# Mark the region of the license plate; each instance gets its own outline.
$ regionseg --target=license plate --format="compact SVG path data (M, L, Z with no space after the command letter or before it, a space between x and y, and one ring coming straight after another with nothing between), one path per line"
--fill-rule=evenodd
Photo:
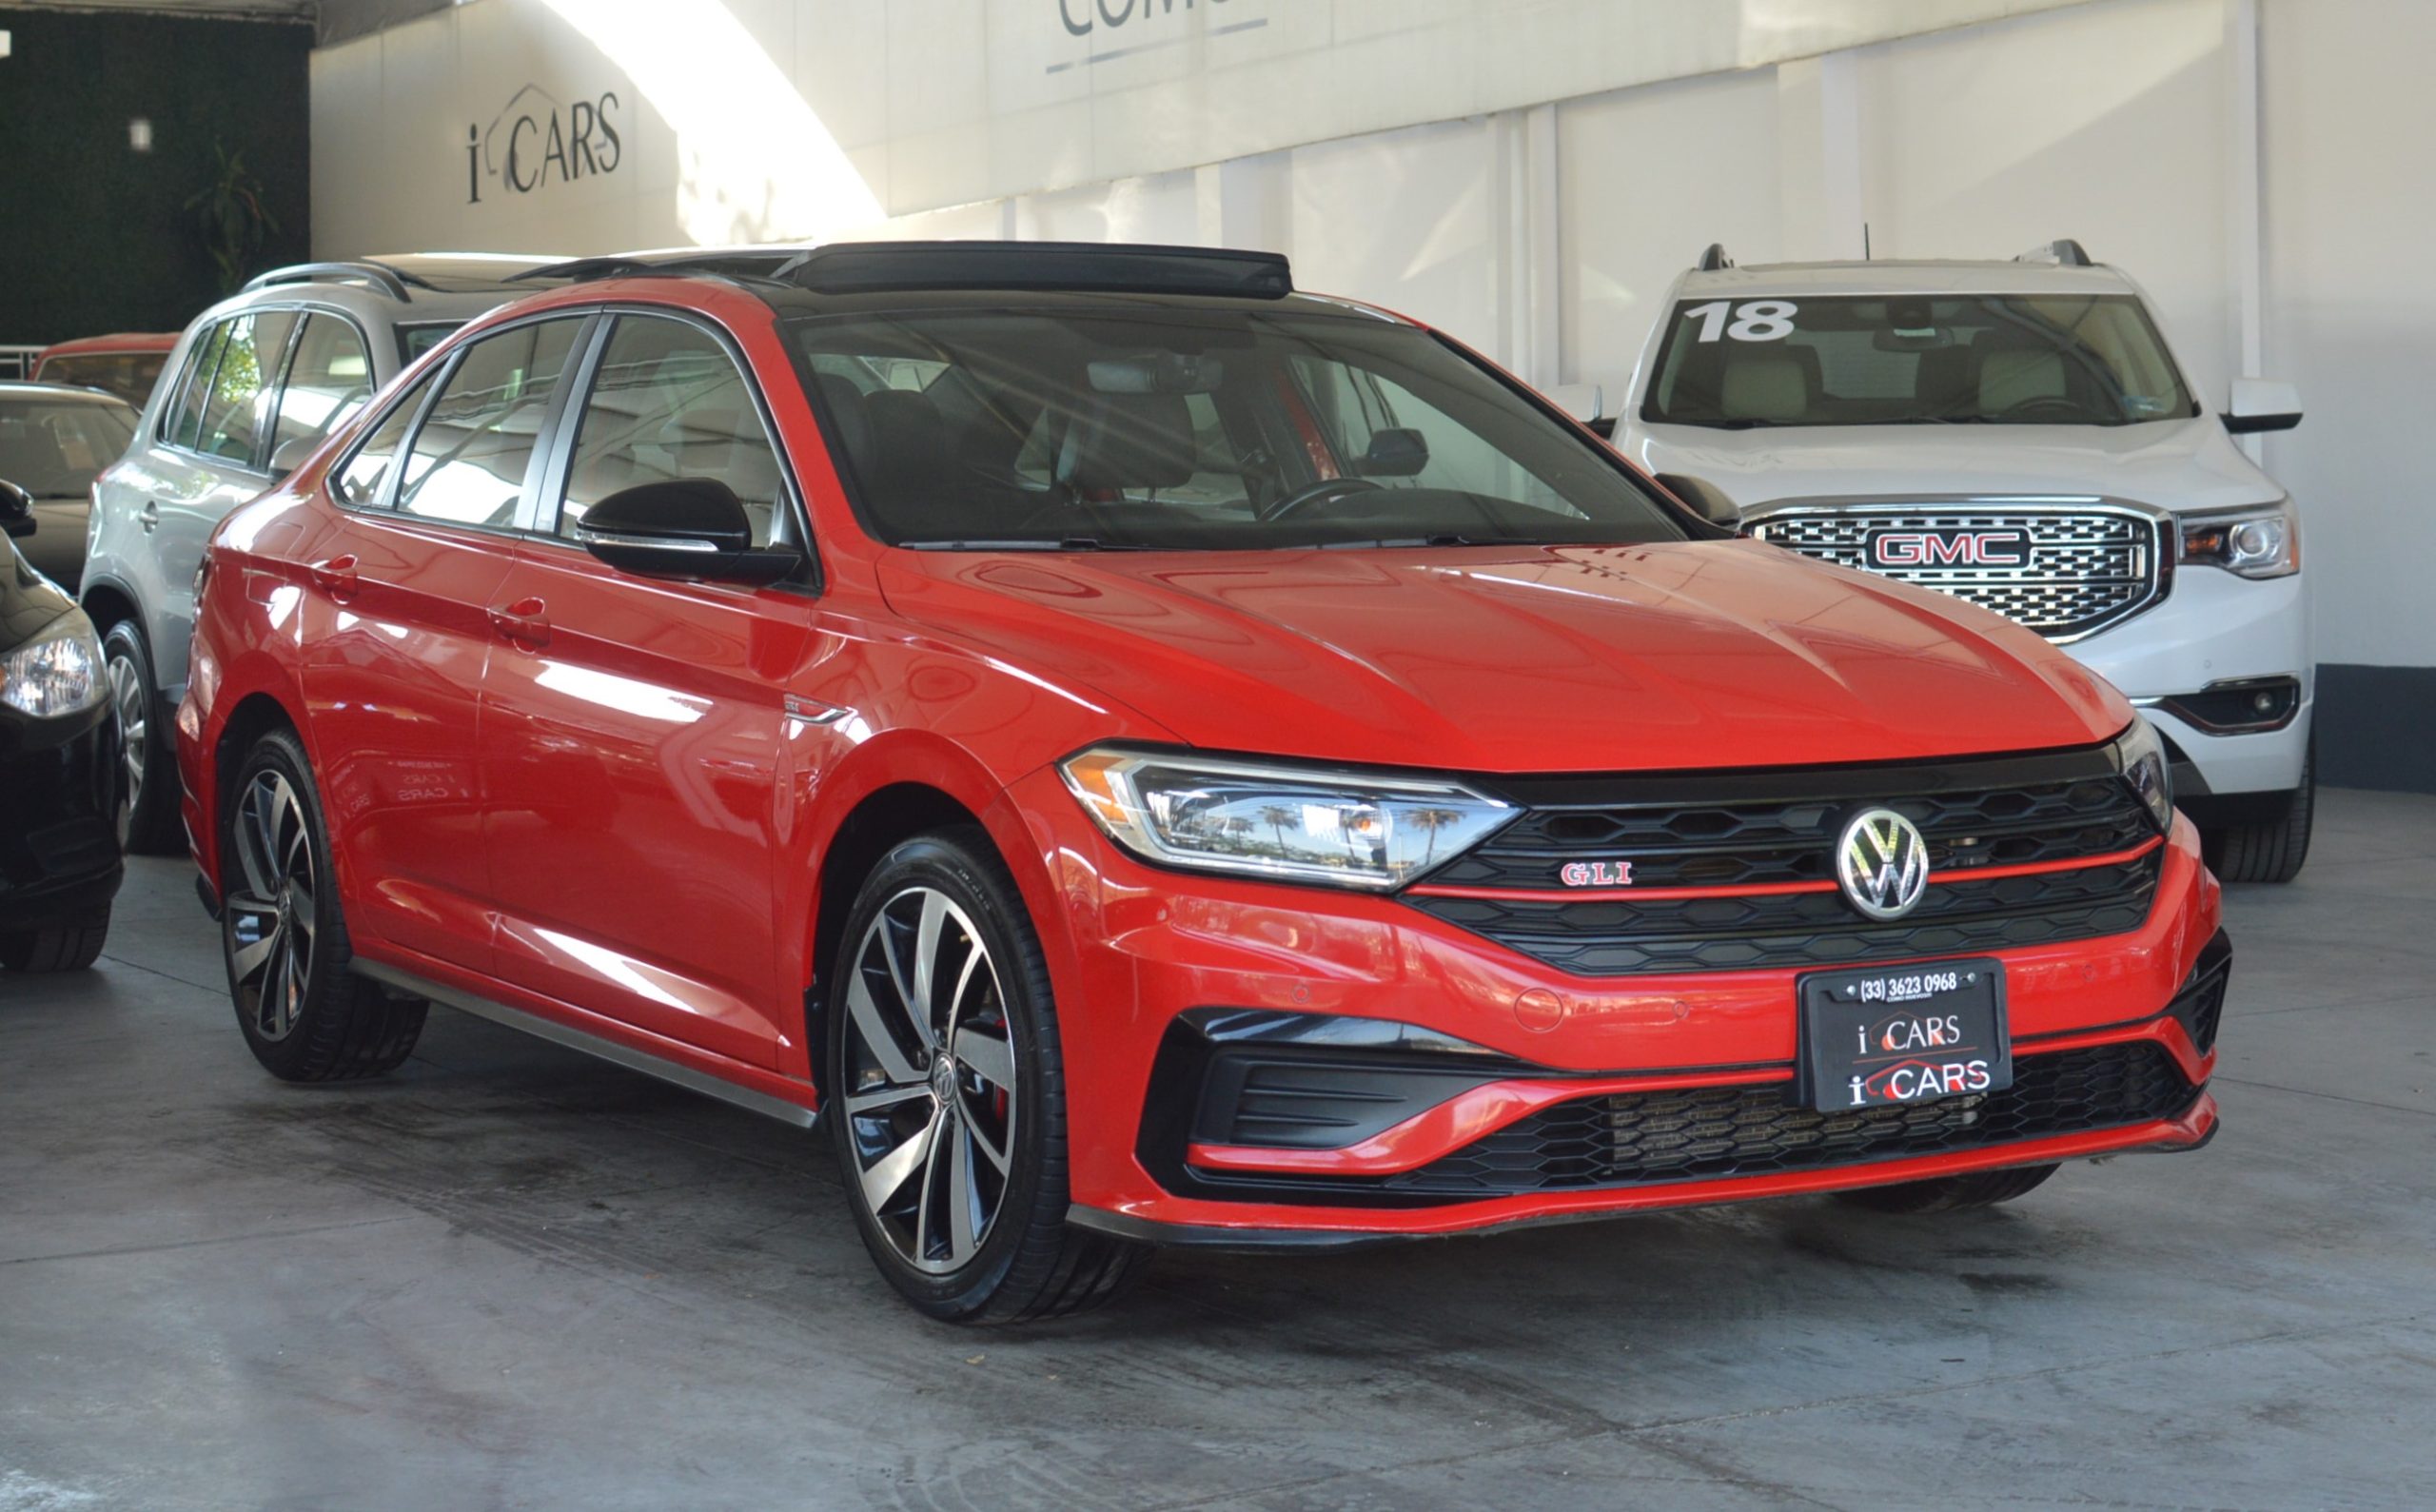
M1798 982L1802 1053L1799 1095L1806 1106L1825 1112L1930 1101L2002 1090L2014 1081L2001 961L1980 958L1915 965L1805 973Z

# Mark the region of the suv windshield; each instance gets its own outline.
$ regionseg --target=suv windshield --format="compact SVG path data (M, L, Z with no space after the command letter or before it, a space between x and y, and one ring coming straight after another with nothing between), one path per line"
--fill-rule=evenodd
M135 413L124 404L100 400L0 400L0 478L39 498L66 498L87 495L97 474L119 459L134 435Z
M1641 416L1645 421L1725 428L1959 422L2112 425L2187 417L2199 412L2140 301L2133 296L1968 295L1688 300L1675 310Z
M1047 311L920 310L805 320L794 331L869 522L890 543L936 549L1257 549L1345 544L1623 543L1683 539L1685 532L1609 457L1424 331L1373 318L1285 310L1127 306Z

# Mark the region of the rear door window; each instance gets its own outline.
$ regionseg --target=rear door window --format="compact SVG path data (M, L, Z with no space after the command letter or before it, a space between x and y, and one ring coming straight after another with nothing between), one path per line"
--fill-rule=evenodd
M338 471L335 490L342 503L363 510L385 506L387 487L404 440L435 380L432 374L425 374L382 420L370 437L359 445Z
M177 407L167 422L163 437L172 445L192 449L201 427L203 408L233 322L218 322L195 340L189 361L182 376L180 397Z
M373 376L363 338L349 321L318 311L307 315L279 397L271 451L292 441L316 441L361 409L373 392Z
M474 342L463 350L416 436L406 460L396 507L403 513L463 523L499 527L511 525L536 454L537 442L584 318L579 316L523 324Z

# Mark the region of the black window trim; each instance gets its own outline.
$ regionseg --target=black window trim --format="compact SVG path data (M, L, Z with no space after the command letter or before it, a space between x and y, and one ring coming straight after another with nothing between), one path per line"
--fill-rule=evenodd
M599 365L619 323L628 318L666 319L689 325L712 338L737 370L780 464L780 485L785 506L779 516L804 552L808 562L803 574L767 586L817 598L826 586L821 559L798 482L796 461L742 346L723 325L697 312L678 306L625 303L585 306L588 313L600 317L574 368L576 378L553 416L547 454L527 532L536 542L589 555L582 543L556 533L582 413L588 405ZM773 543L784 540L774 520Z

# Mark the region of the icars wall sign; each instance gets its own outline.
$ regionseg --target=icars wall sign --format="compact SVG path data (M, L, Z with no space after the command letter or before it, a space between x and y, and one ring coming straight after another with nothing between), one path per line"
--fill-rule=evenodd
M615 90L564 105L538 86L529 84L517 90L486 127L478 122L468 125L466 149L468 204L482 204L484 187L518 195L533 193L553 182L565 184L615 172L625 156L615 118L621 103Z

